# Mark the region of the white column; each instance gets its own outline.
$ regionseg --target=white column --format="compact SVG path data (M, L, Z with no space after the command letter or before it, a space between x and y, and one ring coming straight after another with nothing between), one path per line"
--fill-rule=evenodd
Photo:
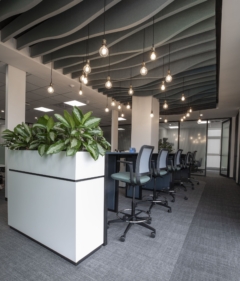
M236 117L232 117L231 130L231 134L230 138L231 136L230 151L229 150L230 158L230 168L229 177L233 178L234 168L234 162L235 158L234 160L235 143L235 131Z
M7 65L6 72L6 93L5 116L6 124L5 122L6 129L14 130L12 129L20 123L25 122L25 114L26 92L26 72L18 69L10 65ZM5 153L6 157L5 158L5 166L6 164L5 173L5 197L8 198L7 185L8 174L7 171L7 153Z
M114 149L118 149L118 110L113 109L112 111L112 115L111 130L111 150L112 152L116 150Z
M159 128L159 101L151 96L149 97L141 97L133 96L132 101L132 122L131 143L131 147L136 148L137 153L142 145L154 145L154 152L158 152ZM152 119L150 116L151 110L153 110L154 117Z

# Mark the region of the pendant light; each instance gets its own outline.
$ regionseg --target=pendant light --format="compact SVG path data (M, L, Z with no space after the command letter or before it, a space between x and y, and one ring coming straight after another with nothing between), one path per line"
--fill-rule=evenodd
M112 87L112 82L110 80L110 54L109 56L109 61L108 72L107 83L106 81L105 86L107 89L111 89Z
M103 13L104 21L104 34L103 38L104 37L102 41L102 45L99 50L99 53L101 57L107 57L109 55L109 51L106 44L105 33L105 12L106 0L104 0L104 15Z
M80 81L79 95L82 95L83 94L82 87L82 82Z
M192 113L192 108L190 106L189 112Z
M165 81L163 79L160 89L163 91L165 91L166 87L165 85ZM163 69L162 67L163 73L162 74L164 79L164 56L163 58Z
M47 90L49 94L50 93L53 93L54 91L53 85L52 82L52 64L53 64L51 61L51 81L49 86Z
M200 110L199 113L199 118L197 122L199 124L202 122L201 117Z
M132 108L131 107L129 103L128 103L126 107L128 109Z
M167 118L165 118L164 121L166 124L168 122Z
M153 108L153 96L152 96L151 109L150 117L153 118L154 117Z
M121 111L121 117L124 117L123 108Z
M132 70L131 68L130 77L130 85L128 93L129 95L133 95L134 92L132 86Z
M108 95L107 98L107 102L105 110L105 112L109 112L108 103Z
M156 56L154 44L154 16L153 18L153 26L152 24L153 28L153 42L151 50L150 58L152 61L156 60Z
M168 108L168 105L166 99L163 105L163 108L166 109Z
M88 83L88 79L86 74L83 72L82 71L82 75L80 77L80 81L86 85Z
M116 104L114 100L115 99L112 99L111 106L115 106Z
M146 67L146 65L144 61L144 51L145 37L145 30L144 28L143 35L143 59L142 66L140 70L140 74L143 76L147 75L148 71Z
M182 118L179 120L182 122L185 120Z
M183 119L186 119L186 116L184 114Z
M88 27L88 38L86 44L86 55L87 61L86 59L86 64L83 68L84 73L87 75L91 73L90 60L88 59L89 53L89 24Z
M170 71L170 43L169 45L169 57L168 55L169 59L169 62L167 75L165 81L166 79L167 84L168 83L172 82L172 77Z
M118 109L121 110L121 104L119 102Z
M181 101L185 101L184 90L184 76L183 79L183 91L181 99Z
M188 112L187 111L186 117L190 117L190 113Z

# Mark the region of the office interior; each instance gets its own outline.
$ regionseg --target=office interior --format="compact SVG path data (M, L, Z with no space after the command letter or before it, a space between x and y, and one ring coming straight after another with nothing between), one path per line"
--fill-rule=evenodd
M238 280L240 275L238 264L240 259L239 252L240 147L240 117L239 80L240 66L239 49L240 35L238 29L240 4L238 0L156 0L144 1L132 0L128 3L119 0L87 1L59 1L33 0L29 1L0 2L0 143L4 142L2 132L24 122L31 127L44 113L35 109L41 106L51 110L47 115L62 114L64 109L71 113L72 107L65 102L77 101L82 103L81 109L84 114L92 110L94 116L102 118L100 125L104 136L111 146L105 157L109 162L105 171L105 187L108 198L107 209L103 232L104 241L100 247L75 264L43 243L8 224L9 203L8 184L9 178L7 149L0 145L0 261L0 280L151 280L168 281L183 280ZM167 176L158 177L159 190L164 186L175 190L175 203L169 193L160 194L163 205L154 205L146 223L156 231L152 238L148 228L142 229L135 223L121 240L127 222L106 225L108 221L115 220L117 211L131 208L131 200L135 195L139 209L149 210L149 201L144 203L144 198L154 191L154 177L142 187L136 187L135 194L125 181L112 181L110 170L115 173L129 171L127 165L116 161L135 161L143 145L154 146L152 157L156 164L159 151L167 145L169 155ZM181 168L187 175L182 185L174 182L173 159L182 149ZM88 85L80 80L88 58L92 71L87 75ZM110 52L107 57L101 58L98 48L104 45L103 38ZM195 153L195 160L186 166L188 152ZM91 212L91 198L85 198L90 201L85 215ZM156 50L156 60L151 60L148 56ZM147 74L143 76L139 70L147 66ZM51 82L54 88L54 93L47 92ZM169 70L173 81L165 81ZM106 81L111 81L111 88L106 87ZM171 208L171 213L166 209L166 205ZM107 185L115 189L107 190Z

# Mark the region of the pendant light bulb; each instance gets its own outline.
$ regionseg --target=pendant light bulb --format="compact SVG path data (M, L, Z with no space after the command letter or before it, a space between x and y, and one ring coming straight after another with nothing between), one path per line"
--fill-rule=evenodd
M83 71L87 74L91 73L90 61L88 59L87 62L85 66L83 67Z
M161 87L160 87L163 92L166 88L165 83L163 80L162 83Z
M118 107L119 111L121 109L121 105L119 103Z
M105 109L105 112L109 112L109 108L107 106Z
M200 124L202 120L201 120L200 116L197 122L199 124Z
M147 75L148 71L145 65L145 61L144 63L143 61L142 66L140 70L140 74L143 76Z
M188 111L186 115L188 117L190 117L190 113Z
M128 103L126 107L128 109L130 109L130 104Z
M112 84L110 80L110 76L107 77L107 83L106 81L105 86L107 89L111 89L112 88Z
M106 40L104 39L103 39L101 48L99 49L99 53L101 57L107 57L109 55L109 51L106 44Z
M185 97L184 94L182 94L181 101L185 101Z
M182 117L181 119L180 119L182 123L184 120Z
M112 98L111 106L115 106L116 104L114 100Z
M168 72L168 73L166 77L166 82L168 83L172 82L172 77L169 69Z
M150 58L152 61L156 60L156 56L155 49L153 46L151 50Z
M164 121L166 123L169 121L165 118Z
M129 95L133 95L134 92L132 88L132 86L131 84L128 92Z
M54 89L52 83L50 83L50 85L47 90L49 94L50 93L53 93L54 91Z
M166 109L168 108L168 103L167 105L166 99L163 105L163 108Z
M86 85L88 83L88 79L86 74L84 77L84 79L83 83Z
M191 113L192 112L192 108L190 106L189 112Z
M186 119L186 116L183 116L183 119Z
M80 83L79 95L82 95L83 94L82 87L82 83Z
M121 117L124 117L124 113L121 113Z
M150 116L152 119L154 116L153 111L151 111Z

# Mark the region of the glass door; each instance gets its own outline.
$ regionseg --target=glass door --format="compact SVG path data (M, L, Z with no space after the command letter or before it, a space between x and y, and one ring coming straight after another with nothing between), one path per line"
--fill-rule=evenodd
M227 121L222 122L222 126L221 145L220 166L220 175L224 176L229 177L229 164L230 156L229 158L230 152L230 145L231 127L231 121L229 120L225 120Z

